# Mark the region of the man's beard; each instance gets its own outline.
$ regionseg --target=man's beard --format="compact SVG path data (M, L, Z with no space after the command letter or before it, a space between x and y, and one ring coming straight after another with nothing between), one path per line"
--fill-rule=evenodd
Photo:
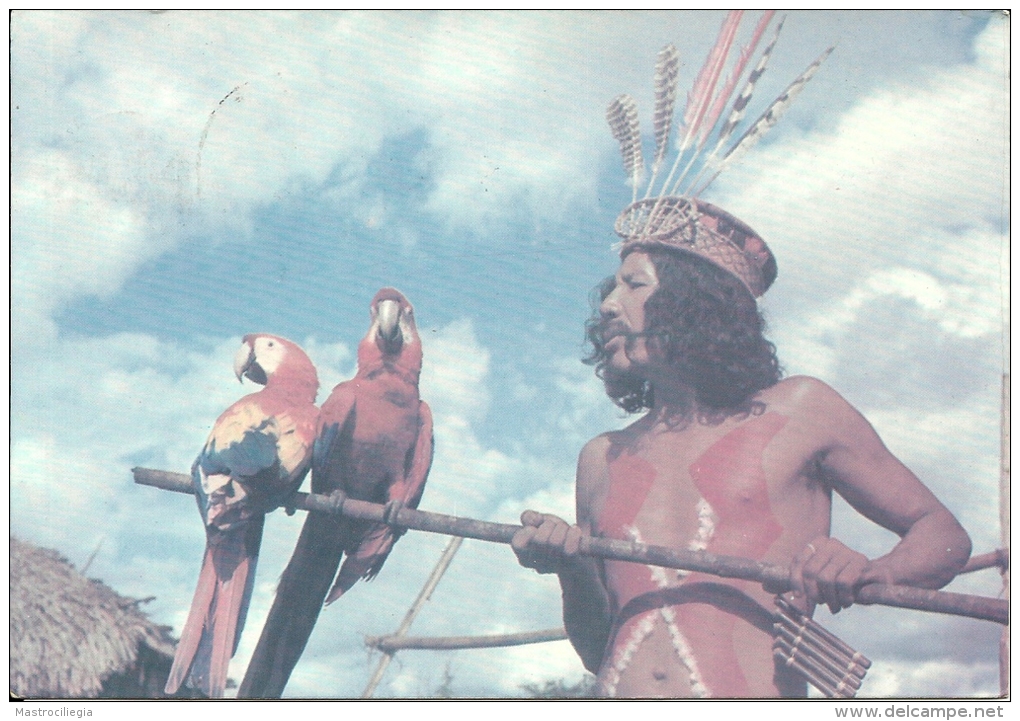
M596 328L599 337L604 348L610 341L617 337L623 337L625 341L625 348L628 352L628 358L636 340L643 338L665 342L669 335L664 332L655 330L630 331L625 324L617 321L601 321Z
M603 351L612 340L619 337L624 339L623 352L632 365L637 362L633 355L637 341L644 339L646 343L646 353L650 356L654 354L663 355L667 345L669 336L666 332L654 329L639 331L630 331L626 325L617 321L602 321L597 328ZM611 355L607 355L606 360L607 372L611 369L610 359Z
M622 369L613 367L607 363L602 369L601 378L607 393L610 397L617 397L636 392L643 392L647 382L643 375L632 367Z

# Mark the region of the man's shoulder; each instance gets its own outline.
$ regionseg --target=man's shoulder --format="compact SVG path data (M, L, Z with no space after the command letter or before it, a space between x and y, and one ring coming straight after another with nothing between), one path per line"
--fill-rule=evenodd
M599 458L605 458L606 452L612 444L612 438L613 432L605 432L589 440L582 448L579 455L579 462L583 463L590 462Z
M642 415L624 428L604 432L589 440L582 449L581 453L582 457L586 454L597 454L601 456L613 445L627 445L632 443L647 431L647 416Z
M633 424L624 429L604 432L591 439L584 445L579 454L578 461L579 470L585 470L592 471L606 467L608 454L614 445L626 445L634 439Z
M793 417L801 417L807 419L820 416L830 418L835 414L854 412L853 406L834 389L822 380L809 376L795 374L758 393L757 399L765 403L769 409L777 411Z
M795 402L831 397L839 397L839 395L833 388L823 381L815 377L803 375L795 375L786 378L760 392L758 397L768 402L786 401Z

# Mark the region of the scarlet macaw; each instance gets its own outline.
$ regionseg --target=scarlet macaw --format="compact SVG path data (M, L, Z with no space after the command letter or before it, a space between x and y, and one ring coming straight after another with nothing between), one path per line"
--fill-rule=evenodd
M164 691L173 695L187 678L189 684L216 698L223 696L229 662L236 650L249 604L266 513L274 509L299 487L310 466L318 412L314 404L319 386L315 367L301 348L286 339L264 334L246 335L234 359L234 369L239 381L245 377L265 387L235 402L217 419L205 445L192 467L192 479L208 538L197 588Z
M423 492L433 453L432 415L427 403L420 400L418 384L422 363L422 350L410 302L398 291L387 287L378 292L370 305L370 329L358 347L358 369L355 378L337 385L321 410L313 457L312 492L326 495L338 490L353 499L417 508ZM312 513L307 518L293 555L281 578L274 603L239 691L239 697L262 698L279 697L304 649L324 602L329 605L362 578L371 579L377 574L402 531L388 525Z

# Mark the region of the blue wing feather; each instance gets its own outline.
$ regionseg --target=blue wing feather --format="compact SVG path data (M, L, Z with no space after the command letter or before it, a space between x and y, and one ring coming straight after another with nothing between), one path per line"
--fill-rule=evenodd
M216 439L214 437L200 455L198 461L206 474L220 473L240 477L252 477L278 463L278 451L276 434L266 432L272 423L268 419L255 428L245 431L240 441L229 443L222 449L217 449Z
M258 513L265 513L280 503L297 488L305 473L298 473L291 482L282 487L280 482L289 479L290 474L282 468L279 454L280 428L276 418L267 416L258 404L241 402L224 413L215 425L205 446L193 465L192 479L200 509L206 522L223 530Z
M333 423L322 428L313 445L312 463L313 473L315 469L319 469L323 468L329 456L332 445L339 430L339 423Z

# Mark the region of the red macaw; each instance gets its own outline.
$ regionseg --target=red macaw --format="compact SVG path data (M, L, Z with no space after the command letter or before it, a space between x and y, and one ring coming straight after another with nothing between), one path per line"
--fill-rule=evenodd
M420 502L433 455L432 415L427 403L420 400L418 384L422 363L422 350L410 302L398 291L387 287L378 292L370 305L370 329L358 347L358 369L354 379L338 384L321 409L313 457L312 492L326 495L338 490L353 499L416 508ZM365 522L314 513L308 515L293 556L282 576L270 614L239 691L239 697L264 698L279 697L305 647L323 605L336 600L361 578L372 579L379 571L402 531L382 523Z
M198 584L164 691L174 694L185 680L211 697L221 697L225 688L229 662L236 650L249 604L266 513L274 509L299 487L310 466L316 434L318 381L315 367L301 348L286 339L264 334L246 335L233 363L239 381L245 377L266 387L235 402L217 419L205 445L192 467L192 479L208 539Z

